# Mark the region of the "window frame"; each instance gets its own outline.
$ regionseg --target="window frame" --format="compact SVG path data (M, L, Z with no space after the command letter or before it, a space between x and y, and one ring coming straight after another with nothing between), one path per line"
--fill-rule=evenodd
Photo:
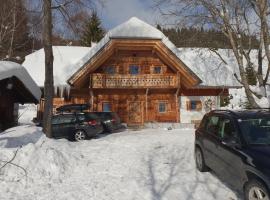
M159 101L158 104L158 112L161 113L167 113L168 112L167 103L166 101ZM162 111L160 110L161 106L161 104L164 104L164 111Z
M153 74L162 74L162 66L154 66L153 69ZM156 71L157 68L159 68L159 71Z
M203 110L202 101L200 100L189 100L191 99L187 100L186 105L187 103L187 110L190 111L194 111L201 112ZM193 107L193 106L195 102L195 107Z
M140 74L140 66L135 64L131 64L133 65L129 65L129 73L130 75L134 75L135 76ZM133 73L134 71L133 72L132 68L136 68L137 69L137 73Z
M104 101L106 102L102 102L102 112L112 112L112 103L108 101ZM104 106L105 104L109 105L110 109L105 111L104 109L106 107Z

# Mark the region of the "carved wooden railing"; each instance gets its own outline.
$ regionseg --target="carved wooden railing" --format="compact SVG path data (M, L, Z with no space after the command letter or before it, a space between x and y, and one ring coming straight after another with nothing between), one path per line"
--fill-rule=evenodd
M90 87L95 88L178 88L180 84L180 77L177 75L167 75L155 74L133 75L129 75L119 74L115 75L99 74L92 74L90 78Z

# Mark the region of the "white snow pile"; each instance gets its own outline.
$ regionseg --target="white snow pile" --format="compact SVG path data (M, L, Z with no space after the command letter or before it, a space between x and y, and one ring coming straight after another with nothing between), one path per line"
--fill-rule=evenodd
M138 200L166 199L171 200L185 199L210 200L218 199L222 200L237 199L236 194L210 173L200 173L195 168L193 156L194 130L174 130L166 131L160 129L122 132L78 143L65 140L56 140L46 138L39 128L32 126L21 126L5 131L0 137L0 200L12 199L21 200L29 199L42 200L83 200L87 199L100 200L125 200L129 199Z
M32 94L36 99L37 100L39 100L41 95L41 92L39 88L28 73L25 68L18 64L13 62L7 61L0 61L0 80L6 79L8 78L15 77L19 79L24 85Z
M229 105L224 108L233 109L242 109L246 108L247 102L248 102L244 88L240 88L236 89L229 89L229 93L231 97ZM257 104L262 108L269 108L270 106L270 87L268 86L266 86L266 91L263 89L257 86L250 86L251 90L252 90L258 94L261 95L265 95L265 91L267 95L267 97L265 97L259 98L254 95L253 96Z
M19 105L19 109L18 120L19 124L32 124L33 126L33 121L32 121L37 115L37 105L33 104L26 104L22 105Z
M69 46L53 46L54 64L54 85L66 85L66 82L69 77L81 67L81 66L75 64L82 59L91 48L87 47ZM40 87L44 85L45 75L45 59L44 50L43 48L25 57L24 63L22 64L37 83Z

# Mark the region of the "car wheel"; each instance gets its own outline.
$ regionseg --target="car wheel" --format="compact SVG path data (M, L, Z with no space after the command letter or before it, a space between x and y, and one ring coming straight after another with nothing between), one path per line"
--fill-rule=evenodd
M267 189L264 185L264 184L259 181L255 180L251 180L253 181L249 181L245 187L244 193L245 195L245 200L270 200L269 197L269 193Z
M204 158L202 151L199 147L196 147L195 150L195 158L196 166L199 171L204 172L209 171L209 168L206 166Z
M77 130L74 135L75 142L76 141L81 141L86 139L86 135L84 131L82 130Z

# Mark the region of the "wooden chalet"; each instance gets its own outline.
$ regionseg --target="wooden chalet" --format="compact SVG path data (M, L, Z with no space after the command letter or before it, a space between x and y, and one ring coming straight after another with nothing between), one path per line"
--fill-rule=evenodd
M3 130L13 126L17 123L18 117L18 104L31 103L38 103L40 99L41 93L40 89L34 82L25 69L21 65L12 62L0 61L0 114L1 112L0 119L0 130Z
M201 96L214 98L214 104L210 109L218 107L219 96L228 95L228 86L222 85L204 85L205 80L201 80L200 75L182 61L179 50L158 30L152 26L136 18L132 18L108 32L104 38L95 46L91 48L87 54L74 66L78 70L70 76L67 81L70 86L67 98L55 97L53 106L57 107L64 104L75 103L89 103L91 106L90 111L112 111L118 113L122 121L128 124L143 124L147 122L189 122L202 116L193 119L190 115L183 115L184 112L197 112L206 111L205 107L205 103ZM42 116L43 106L42 100L39 107L39 116Z

